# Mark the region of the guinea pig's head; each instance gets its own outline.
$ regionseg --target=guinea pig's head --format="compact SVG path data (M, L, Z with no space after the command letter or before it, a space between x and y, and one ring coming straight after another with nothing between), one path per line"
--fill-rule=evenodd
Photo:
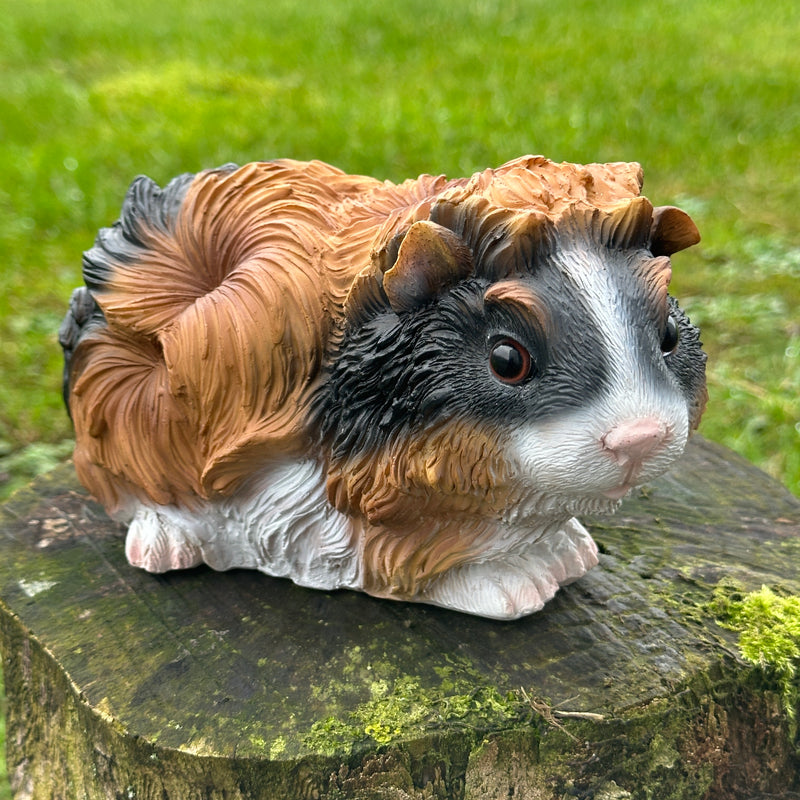
M355 282L347 302L345 331L330 363L316 412L329 455L329 496L337 508L389 526L434 513L492 516L507 520L611 510L628 491L666 471L679 457L705 406L705 359L697 332L668 292L671 270L669 255L698 241L698 231L686 213L671 207L655 208L640 196L601 209L573 203L554 216L535 211L496 207L484 197L434 204L428 219L417 221L375 252L374 265Z

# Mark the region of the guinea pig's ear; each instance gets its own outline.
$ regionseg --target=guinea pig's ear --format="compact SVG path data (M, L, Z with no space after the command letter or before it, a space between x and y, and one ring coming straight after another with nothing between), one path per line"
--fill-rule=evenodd
M695 224L689 215L681 209L671 206L654 207L650 236L650 250L654 256L667 256L698 243L701 237Z
M383 277L383 289L393 310L398 313L409 311L436 297L446 288L473 274L473 263L471 251L459 236L449 229L427 220L414 223L403 236L396 251L398 236L388 244L386 254L386 270ZM396 258L392 264L393 253L396 252Z

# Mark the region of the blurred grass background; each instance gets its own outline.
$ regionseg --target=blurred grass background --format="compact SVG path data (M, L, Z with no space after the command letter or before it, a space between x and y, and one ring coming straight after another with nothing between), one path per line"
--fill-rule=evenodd
M104 0L5 0L0 5L0 276L0 497L69 455L72 431L59 397L61 357L55 336L72 288L80 283L80 258L100 227L114 222L129 181L142 172L162 184L177 174L222 164L283 157L324 159L346 170L398 181L425 172L462 176L528 152L575 162L637 160L645 166L645 193L656 204L679 204L693 215L704 237L700 246L674 257L674 291L702 331L709 357L710 404L700 431L733 448L800 493L800 120L800 9L795 0L691 0L643 3L638 0L575 0L567 6L536 0L467 0L457 3L374 0L199 0L191 4L165 0L122 4Z

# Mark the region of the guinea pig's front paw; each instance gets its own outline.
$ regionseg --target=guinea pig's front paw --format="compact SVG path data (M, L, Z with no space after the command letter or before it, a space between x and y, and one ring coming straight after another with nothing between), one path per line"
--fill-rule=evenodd
M511 553L500 554L453 568L441 576L424 590L421 601L480 616L502 620L516 619L540 610L556 593L560 587L578 579L598 563L597 547L586 529L576 519L571 519L560 528Z
M203 563L202 552L197 542L189 535L187 530L165 514L146 506L141 506L137 511L128 529L125 548L127 558L130 564L153 573L161 573L176 569L186 569Z
M451 570L426 589L421 601L484 617L501 620L515 619L540 610L559 588L559 583L544 576L535 582L525 573L491 562L480 564L472 564Z

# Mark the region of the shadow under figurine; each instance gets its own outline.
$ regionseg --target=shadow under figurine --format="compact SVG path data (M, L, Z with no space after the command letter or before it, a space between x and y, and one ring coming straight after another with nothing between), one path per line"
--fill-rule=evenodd
M396 185L346 173L320 162L273 161L179 176L163 190L143 176L133 182L116 225L102 230L84 260L85 288L76 289L59 336L65 351L65 395L76 430L75 464L81 480L114 518L129 524L125 553L132 564L156 573L205 563L216 569L253 568L319 589L354 588L378 597L425 602L491 618L512 619L539 610L561 586L580 577L598 561L595 543L573 514L613 511L628 491L665 471L679 457L706 404L705 361L697 333L668 292L671 254L700 240L691 218L674 207L655 208L641 195L642 173L638 163L576 165L527 156L465 179L425 176Z

